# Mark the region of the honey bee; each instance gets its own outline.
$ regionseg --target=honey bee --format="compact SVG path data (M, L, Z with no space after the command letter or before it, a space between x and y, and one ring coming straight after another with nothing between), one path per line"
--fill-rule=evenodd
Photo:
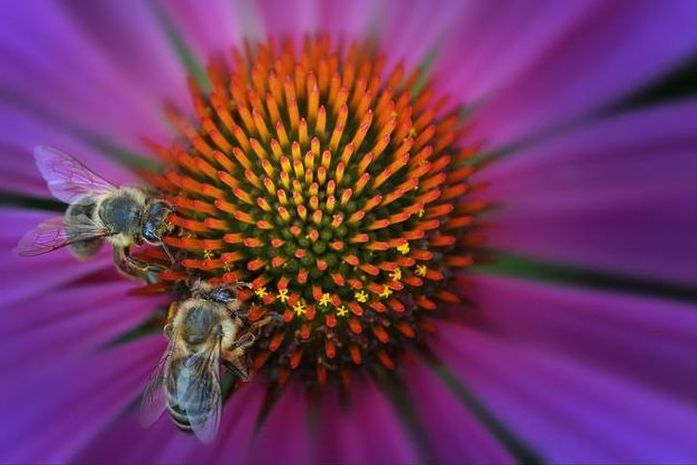
M246 351L255 339L251 331L245 331L241 316L245 311L241 301L236 298L239 287L250 287L245 283L237 283L216 287L204 282L197 282L192 287L191 297L177 304L171 309L165 329L169 342L165 353L151 375L141 401L140 413L141 423L147 427L157 420L167 408L173 421L181 430L193 432L202 442L211 442L215 436L219 425L222 405L220 378L220 364L223 364L244 381L248 380L249 374L246 359ZM255 323L251 329L267 323L267 319Z
M16 250L20 256L36 256L68 246L78 259L85 260L96 254L105 239L112 245L114 260L118 268L127 275L145 279L150 267L131 256L130 246L148 244L162 247L172 261L174 260L171 253L162 241L162 237L173 227L167 220L173 209L168 203L141 188L115 186L94 173L73 157L54 148L39 145L34 152L35 161L51 192L58 199L69 204L64 216L48 219L26 234L20 241Z

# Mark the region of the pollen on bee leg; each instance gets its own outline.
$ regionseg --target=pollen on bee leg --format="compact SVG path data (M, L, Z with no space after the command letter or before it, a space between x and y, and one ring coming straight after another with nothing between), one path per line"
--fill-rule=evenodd
M457 302L460 297L448 289L453 271L473 265L483 240L477 215L486 209L486 202L468 197L485 186L469 182L478 167L472 160L479 147L462 144L467 128L456 110L447 111L435 85L429 81L414 95L411 87L421 80L420 70L384 69L385 58L367 43L335 48L327 36L316 36L297 44L287 39L279 48L266 44L233 51L234 66L211 65L209 72L213 85L210 93L192 86L197 122L170 107L167 112L181 136L170 149L152 145L168 167L158 185L177 208L171 220L176 227L163 241L174 250L177 262L158 276L167 283L201 278L215 282L250 281L255 289L240 291L239 299L251 306L245 317L250 325L268 318L249 349L254 369L283 386L295 374L313 385L334 382L349 384L351 370L374 366L394 369L404 348L433 327L429 319L442 302Z

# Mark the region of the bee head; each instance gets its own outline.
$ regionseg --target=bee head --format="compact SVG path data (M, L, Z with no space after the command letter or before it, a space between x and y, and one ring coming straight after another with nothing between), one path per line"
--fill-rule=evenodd
M171 230L172 226L168 219L169 215L173 212L172 208L168 203L161 200L156 200L149 203L146 207L143 219L143 229L142 234L145 241L152 245L160 245L165 234Z

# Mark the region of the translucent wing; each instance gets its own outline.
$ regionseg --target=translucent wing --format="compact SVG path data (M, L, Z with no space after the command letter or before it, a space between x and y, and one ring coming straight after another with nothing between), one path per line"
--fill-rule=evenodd
M26 233L20 240L15 250L16 254L22 256L35 256L45 254L74 243L109 236L110 232L102 226L97 225L95 222L83 215L79 222L72 222L67 226L63 217L56 217L48 219L41 223L35 228Z
M142 397L139 412L140 424L146 427L154 424L161 415L167 406L167 396L165 390L165 383L169 365L173 354L176 349L176 345L171 339L163 356L158 363L151 374Z
M219 339L218 342L192 356L187 362L189 366L189 375L180 379L177 385L177 395L180 405L186 412L187 418L194 434L203 442L208 443L215 438L220 423L222 400L219 371L221 343Z
M104 194L112 192L118 188L96 174L72 156L52 147L44 146L37 146L34 150L34 156L37 167L46 181L49 189L54 196L60 200L70 204L87 195Z

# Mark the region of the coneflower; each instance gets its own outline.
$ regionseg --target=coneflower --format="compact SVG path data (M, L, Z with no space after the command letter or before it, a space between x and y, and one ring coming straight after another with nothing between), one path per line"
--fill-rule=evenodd
M667 74L693 59L697 46L697 7L694 1L572 2L335 2L249 1L48 2L39 0L0 4L0 223L2 412L0 456L7 463L381 463L694 462L697 457L694 438L697 355L695 200L697 112L690 69L668 80ZM168 304L195 280L252 282L253 288L242 293L251 320L273 316L249 349L255 376L234 386L225 378L226 401L216 442L205 446L163 418L149 430L139 427L135 406L168 341L161 328ZM173 265L158 249L141 250L142 258L164 266L154 287L126 279L115 271L110 252L80 264L65 250L30 260L9 254L23 233L66 207L52 199L30 156L36 145L58 146L113 183L155 188L176 206L175 229L165 240L177 258Z
M481 238L474 234L475 216L486 204L469 198L476 147L458 144L466 129L456 107L446 112L447 99L439 98L417 70L407 75L402 65L386 72L384 56L361 44L333 45L326 35L296 43L291 40L246 45L246 55L234 48L231 70L221 61L207 68L212 90L204 93L192 80L191 89L197 119L192 121L174 109L167 114L184 140L170 147L153 147L164 158L165 174L150 180L167 193L178 212L170 219L178 229L165 243L180 251L178 262L157 277L172 284L201 278L214 282L250 282L254 288L239 295L251 305L251 322L273 313L277 322L268 325L254 349L254 368L262 368L282 384L296 367L322 385L334 373L348 381L351 368L378 364L393 370L397 353L433 325L426 316L436 310L438 301L459 302L459 297L446 286L454 271L473 264L473 249Z

